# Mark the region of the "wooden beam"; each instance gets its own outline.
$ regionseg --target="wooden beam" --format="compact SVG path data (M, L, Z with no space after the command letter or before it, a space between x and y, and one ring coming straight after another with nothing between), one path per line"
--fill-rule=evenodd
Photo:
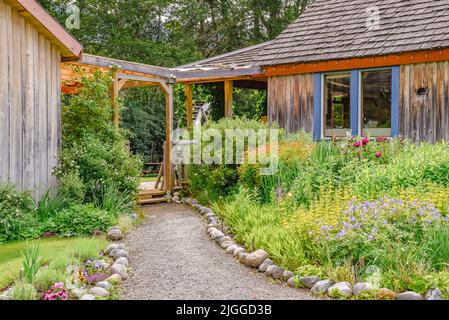
M234 87L237 88L250 89L263 90L267 90L268 88L268 82L264 81L246 80L237 80L239 81L234 81Z
M355 58L335 60L297 64L271 66L265 67L265 76L269 77L308 73L313 73L337 71L344 70L363 69L375 67L382 67L402 65L445 61L449 60L449 49L437 50L421 51L397 54L382 56Z
M191 129L193 125L193 85L191 84L186 84L184 85L185 93L185 104L187 120L187 129Z
M228 80L224 82L224 91L225 109L225 118L229 118L233 117L233 81Z

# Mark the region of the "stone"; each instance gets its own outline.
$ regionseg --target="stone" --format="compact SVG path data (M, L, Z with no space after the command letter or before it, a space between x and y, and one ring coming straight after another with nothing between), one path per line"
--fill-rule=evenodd
M274 262L272 260L268 259L267 259L259 266L258 271L263 273L267 272L268 268L273 265L274 265Z
M360 282L360 283L355 284L353 288L353 294L356 296L358 296L366 292L368 292L372 291L376 289L373 284Z
M254 268L258 268L268 257L268 253L265 251L260 249L252 253L247 255L245 260L245 264L250 267Z
M225 236L219 239L218 240L217 242L221 245L222 243L228 241L232 241L231 237L227 236Z
M123 235L120 229L111 229L107 234L107 239L111 241L118 241L123 239Z
M139 216L137 213L132 213L131 215L130 213L130 218L134 221L138 220Z
M378 300L396 300L397 294L393 291L389 289L385 288L382 288L377 291L376 298Z
M326 294L329 288L334 285L334 282L328 279L320 281L319 281L312 287L311 292L316 295L322 295Z
M119 249L119 245L117 244L110 244L106 249L104 252L105 255L109 255L113 250Z
M172 195L174 195L174 197L180 197L180 193L178 192L176 192Z
M241 252L245 252L245 249L241 247L238 247L234 252L234 257L235 257L237 258Z
M94 295L95 296L103 297L107 297L111 294L108 293L110 292L105 289L100 287L94 287L90 289L90 293Z
M290 287L294 288L298 287L300 282L298 277L296 276L295 276L291 278L287 281L287 285Z
M124 257L121 257L115 261L116 264L120 264L127 268L129 267L129 262L128 258Z
M440 289L436 288L428 291L425 296L425 300L435 301L439 300L443 300L443 295Z
M294 273L290 271L287 270L283 272L282 278L285 282L286 281L291 278L294 277Z
M236 244L232 241L226 241L224 242L220 245L222 249L223 248L225 250L227 250L227 248L233 245L234 245Z
M0 293L0 301L5 300L9 300L12 293L12 288L10 288L5 291Z
M226 252L228 254L232 254L233 256L235 251L238 247L238 246L234 244L235 245L231 245L227 247Z
M210 235L212 240L215 241L225 236L224 233L219 230L215 228L211 228L212 230L210 231Z
M129 255L128 251L124 250L119 250L115 255L114 257L117 258L128 258L129 256Z
M330 297L335 298L348 298L352 296L353 292L351 284L347 282L340 282L333 285L329 288L327 292Z
M70 296L75 297L78 299L80 299L84 294L85 296L85 291L79 288L74 288L70 290Z
M102 288L106 290L110 290L112 287L111 283L107 281L101 281L96 284L96 287Z
M241 252L243 253L240 253L238 258L240 263L245 264L246 259L248 255L249 254L245 252Z
M219 224L215 222L216 223L212 223L207 226L208 231L210 228L215 228L219 227Z
M299 280L302 285L306 288L311 289L316 283L320 281L320 278L316 276L308 276L304 277L300 277Z
M268 267L267 272L266 271L267 276L271 276L273 279L277 280L281 279L285 270L284 268L274 265L272 265Z
M172 199L172 201L176 203L180 203L180 198L178 196L174 196Z
M91 294L85 294L78 299L80 300L91 300L89 301L95 300L95 296Z
M198 201L195 199L191 199L190 204L191 202L191 206L192 205L198 204Z
M122 283L123 281L122 277L118 274L114 274L112 275L108 278L104 281L106 281L114 285L116 285Z
M209 217L207 218L208 222L208 224L212 223L217 222L217 220L215 216L213 217Z
M424 298L422 295L412 291L408 291L397 295L396 299L399 300L414 300L412 301L424 300Z
M118 264L114 263L111 267L111 274L116 274L120 275L123 280L126 280L128 276L126 267L120 264Z

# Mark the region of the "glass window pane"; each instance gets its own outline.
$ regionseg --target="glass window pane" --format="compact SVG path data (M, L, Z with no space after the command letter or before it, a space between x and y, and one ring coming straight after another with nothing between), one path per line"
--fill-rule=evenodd
M348 131L351 132L350 125L350 74L345 74L341 75L329 75L325 77L325 137L344 137Z
M390 68L389 70L383 70L365 71L361 73L362 103L362 123L363 135L378 136L391 136L391 99L392 77L392 72Z

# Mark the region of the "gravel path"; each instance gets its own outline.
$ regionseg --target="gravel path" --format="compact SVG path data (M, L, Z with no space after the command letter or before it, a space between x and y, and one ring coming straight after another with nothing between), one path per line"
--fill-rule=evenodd
M205 222L186 207L179 205L164 205L147 206L144 210L148 217L144 223L127 237L125 244L130 252L131 264L134 270L131 276L123 285L122 299L127 300L266 300L305 300L314 299L304 291L290 288L284 284L274 284L265 276L238 263L232 256L228 255L208 239L205 229Z

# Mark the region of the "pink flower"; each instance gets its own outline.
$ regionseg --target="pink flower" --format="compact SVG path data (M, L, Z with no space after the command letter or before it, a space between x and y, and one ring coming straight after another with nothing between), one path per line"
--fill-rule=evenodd
M375 154L376 158L381 158L382 156L383 155L379 152L378 152Z
M62 282L57 282L59 283L55 283L53 286L53 289L62 289L64 287L64 283Z
M359 141L356 142L352 145L357 148L361 146L361 142Z
M362 139L362 143L364 147L365 146L371 141L369 139L365 137L365 138Z

